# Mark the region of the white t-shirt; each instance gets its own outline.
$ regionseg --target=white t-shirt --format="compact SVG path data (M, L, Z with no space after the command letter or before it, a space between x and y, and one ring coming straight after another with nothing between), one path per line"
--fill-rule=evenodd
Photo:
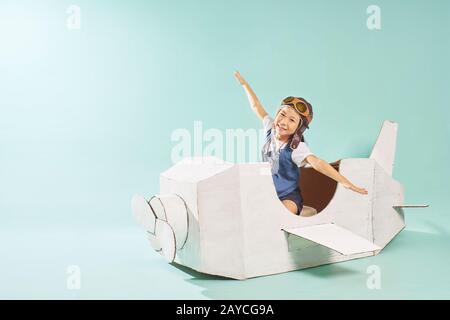
M293 150L292 154L292 158L293 162L297 164L298 167L302 167L306 165L307 162L306 162L305 158L310 155L314 155L313 154L306 143L304 142L300 142L297 148ZM269 115L266 115L263 119L263 125L265 132L265 133L270 129L272 128L273 120ZM273 136L277 147L281 145L281 149L285 148L287 144L277 139L276 138L274 134Z

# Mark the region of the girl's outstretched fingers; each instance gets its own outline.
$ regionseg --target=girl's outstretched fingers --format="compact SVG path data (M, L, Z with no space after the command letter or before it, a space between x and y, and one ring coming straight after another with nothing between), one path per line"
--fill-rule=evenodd
M368 194L368 191L366 189L358 187L352 184L352 183L345 182L343 183L342 183L344 187L358 193L363 194Z
M350 189L361 194L366 194L364 195L368 194L368 191L366 189L357 187L358 186L352 185L351 185Z
M244 78L240 75L239 71L235 71L234 74L235 77L241 85L245 84L245 82Z

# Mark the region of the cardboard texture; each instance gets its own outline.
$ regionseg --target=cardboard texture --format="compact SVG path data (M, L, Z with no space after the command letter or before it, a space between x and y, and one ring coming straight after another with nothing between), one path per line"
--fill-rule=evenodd
M321 224L307 227L288 229L284 230L290 233L312 241L319 244L336 251L344 255L348 255L360 253L376 251L382 249L371 242L350 232L345 229L334 224Z
M375 255L405 227L403 211L403 186L392 178L397 124L390 121L385 121L369 158L342 159L331 164L354 183L368 189L368 195L362 195L349 190L311 168L303 168L301 186L305 205L319 212L308 217L295 216L286 209L277 196L270 171L270 164L265 162L233 164L214 157L187 158L160 174L160 194L152 197L146 206L142 197L134 196L132 203L132 209L137 220L146 231L153 247L167 259L201 272L237 279L242 279L306 268Z

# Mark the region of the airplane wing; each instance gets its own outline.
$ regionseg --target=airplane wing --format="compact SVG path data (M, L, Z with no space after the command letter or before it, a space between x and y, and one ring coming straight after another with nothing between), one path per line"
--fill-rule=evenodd
M367 240L362 237L351 232L346 229L331 223L329 224L322 224L304 227L285 229L283 229L284 231L302 238L309 240L345 255L349 255L374 251L381 250L382 248Z

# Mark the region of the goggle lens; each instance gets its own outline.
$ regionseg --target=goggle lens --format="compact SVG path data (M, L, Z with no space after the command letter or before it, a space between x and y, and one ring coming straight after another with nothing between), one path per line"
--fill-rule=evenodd
M283 100L282 104L287 105L288 105L295 108L298 112L303 113L304 113L307 111L307 107L305 103L301 102L299 102L293 103L293 102L295 99L295 97L289 96Z

